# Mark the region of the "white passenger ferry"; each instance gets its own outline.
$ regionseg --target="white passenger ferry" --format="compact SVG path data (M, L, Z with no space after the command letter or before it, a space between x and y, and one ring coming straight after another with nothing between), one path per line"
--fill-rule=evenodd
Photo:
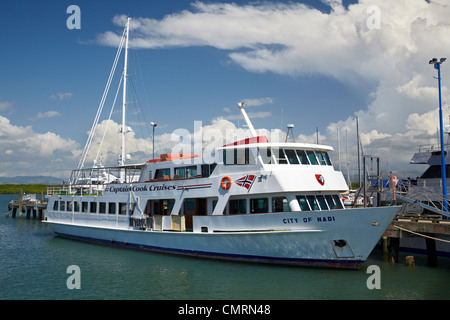
M399 207L384 207L345 209L340 194L349 190L341 172L335 171L328 154L333 148L323 145L289 142L269 142L266 136L258 136L241 104L241 111L251 132L251 137L218 148L219 160L208 164L202 155L186 154L163 154L159 158L137 165L125 165L125 146L123 145L120 165L115 167L79 168L73 172L69 185L48 189L49 200L44 222L57 234L64 237L114 246L201 257L253 262L348 268L360 268L398 211ZM125 36L125 49L128 45L128 21ZM127 73L125 61L124 86Z

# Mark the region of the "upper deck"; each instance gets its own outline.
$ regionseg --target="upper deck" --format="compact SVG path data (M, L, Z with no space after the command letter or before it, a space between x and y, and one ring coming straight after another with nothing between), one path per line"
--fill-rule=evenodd
M273 171L278 169L283 171L288 170L296 171L300 170L320 170L334 171L328 152L334 149L329 146L303 143L289 143L269 142L265 136L246 139L222 146L217 148L215 154L207 157L196 154L162 154L159 159L149 160L143 169L139 182L151 182L186 179L207 178L207 177L249 171Z

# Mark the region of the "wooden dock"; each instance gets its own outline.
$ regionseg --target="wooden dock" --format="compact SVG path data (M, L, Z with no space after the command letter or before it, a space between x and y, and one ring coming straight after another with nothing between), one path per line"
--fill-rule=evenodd
M450 235L450 221L449 219L420 215L416 217L397 216L385 232L382 239L384 252L389 255L391 261L398 262L400 243L402 238L411 237L422 237L425 242L429 266L437 266L436 238L449 237Z
M8 208L8 212L5 216L9 217L9 211L12 211L11 216L14 218L19 217L17 218L22 218L23 215L28 219L32 218L42 220L44 216L44 211L47 207L47 200L37 200L35 195L24 195L21 190L19 197L19 200L13 200L9 203ZM41 192L41 199L43 199L43 192Z

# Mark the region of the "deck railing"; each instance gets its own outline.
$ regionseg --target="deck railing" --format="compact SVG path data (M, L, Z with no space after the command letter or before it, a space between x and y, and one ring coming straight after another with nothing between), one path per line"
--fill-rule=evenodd
M102 184L95 185L89 184L91 185L85 184L87 185L69 185L51 186L47 187L47 195L50 196L54 195L59 196L67 195L76 196L83 196L94 195L99 196L103 195L106 185Z

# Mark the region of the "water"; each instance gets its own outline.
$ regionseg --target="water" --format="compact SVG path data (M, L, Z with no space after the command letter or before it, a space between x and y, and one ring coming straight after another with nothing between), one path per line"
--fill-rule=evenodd
M0 299L140 299L203 300L207 299L260 300L350 299L450 299L450 259L439 258L439 266L435 268L428 267L425 256L415 255L416 267L406 267L403 263L391 264L384 261L381 254L375 252L360 270L335 270L237 263L173 256L107 247L64 239L56 236L41 222L31 219L6 218L7 205L11 199L18 196L0 195ZM81 290L69 290L66 283L69 276L66 269L73 264L80 267ZM366 268L372 264L380 267L381 289L369 290L367 286L369 275Z

